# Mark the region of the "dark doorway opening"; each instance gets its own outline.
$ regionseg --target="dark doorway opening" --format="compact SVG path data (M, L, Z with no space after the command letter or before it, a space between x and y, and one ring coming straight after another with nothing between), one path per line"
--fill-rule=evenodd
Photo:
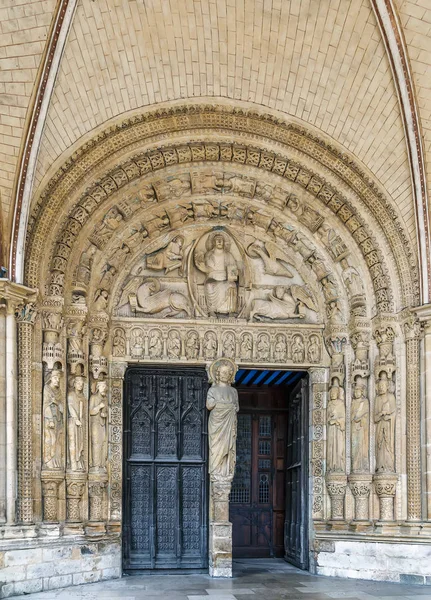
M208 491L207 458L207 425L206 396L208 388L208 378L204 368L146 367L129 367L125 377L124 430L123 547L123 567L125 572L134 573L144 570L161 569L205 569L208 565Z
M303 569L308 568L308 380L307 372L247 370L241 370L237 372L236 383L239 395L240 409L238 416L237 459L236 470L230 498L230 519L233 525L233 557L238 558L259 558L280 557Z

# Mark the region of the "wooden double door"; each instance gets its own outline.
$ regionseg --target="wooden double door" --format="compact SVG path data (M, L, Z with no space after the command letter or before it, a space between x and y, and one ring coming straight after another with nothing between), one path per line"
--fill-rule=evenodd
M123 569L129 573L147 569L202 569L208 566L208 526L207 422L206 399L208 386L206 370L197 368L153 368L133 367L128 369L125 379L124 437L123 546Z
M233 525L233 556L241 558L282 557L301 568L307 568L308 546L307 515L307 379L302 379L293 390L280 389L269 387L247 387L239 389L240 411L238 417L237 452L237 464L230 497L230 519Z

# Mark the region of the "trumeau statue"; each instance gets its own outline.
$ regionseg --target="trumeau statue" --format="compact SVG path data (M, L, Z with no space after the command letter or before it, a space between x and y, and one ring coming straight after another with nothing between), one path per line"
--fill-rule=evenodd
M391 473L395 472L395 432L396 410L396 398L393 392L393 382L389 379L387 374L384 370L380 375L377 385L377 394L375 404L375 414L374 418L376 425L376 473Z
M212 481L223 480L233 480L236 458L237 414L239 409L238 394L237 390L231 386L235 378L236 366L230 359L218 359L209 366L209 374L212 385L208 392L206 405L210 413L208 423L209 447L209 471Z
M89 404L90 444L90 470L95 471L104 471L106 468L107 454L107 419L108 415L107 400L107 393L108 387L106 381L98 381L96 385L96 389L95 393L91 395Z
M337 473L345 473L345 427L346 413L344 397L344 389L340 386L337 378L334 378L329 391L329 399L327 409L327 423L328 427L327 434L327 464L328 472Z
M84 469L83 453L84 449L83 422L84 415L85 397L83 392L84 386L84 378L80 376L75 376L72 381L70 389L67 396L68 422L68 467L73 471L80 471Z
M43 469L59 469L63 468L63 454L62 450L63 444L63 410L60 385L61 372L56 369L47 374L47 380L43 392L43 420L44 424L43 431Z
M369 471L369 402L366 392L366 382L363 378L357 377L353 389L353 398L351 406L351 461L353 473L365 473Z
M201 253L195 250L194 257L196 267L206 275L204 286L206 303L208 312L211 317L215 317L218 315L228 315L232 316L238 313L238 290L239 266L231 251L231 240L225 232L217 231L208 236L206 243L206 253Z

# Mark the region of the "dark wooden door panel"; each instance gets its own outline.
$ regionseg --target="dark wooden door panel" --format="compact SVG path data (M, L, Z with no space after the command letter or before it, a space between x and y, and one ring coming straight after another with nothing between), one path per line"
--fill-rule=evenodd
M308 410L307 406L308 394L307 380L303 378L293 390L289 405L287 435L286 480L286 505L284 535L285 559L303 569L308 568L308 439L307 435L308 429Z
M125 476L123 542L124 548L124 568L128 571L159 568L164 569L206 568L208 562L207 535L207 491L208 487L207 464L207 437L205 400L208 385L205 371L201 369L167 369L133 367L126 373L125 394L125 427L124 438Z
M263 389L239 389L240 409L238 420L237 451L237 465L230 498L230 519L233 525L233 557L261 557L284 556L284 533L283 529L285 508L285 460L286 444L285 440L286 418L282 408L281 395L273 390Z

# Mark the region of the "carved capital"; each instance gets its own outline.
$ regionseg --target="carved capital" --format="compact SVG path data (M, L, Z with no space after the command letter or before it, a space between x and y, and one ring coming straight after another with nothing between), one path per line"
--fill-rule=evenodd
M112 362L110 365L110 374L111 378L116 379L124 379L124 376L127 369L127 363L123 362Z
M380 517L380 521L394 521L394 502L398 477L397 475L380 474L382 475L375 475L373 479L376 492L379 498Z
M406 341L415 340L419 340L423 330L422 325L415 315L410 314L409 318L404 324L404 332Z
M309 372L310 380L311 384L325 383L327 379L327 369L323 368L313 368L309 370Z
M376 494L381 498L394 497L396 493L396 489L398 478L396 474L384 474L380 475L375 475L373 478Z
M18 324L23 323L28 323L34 325L37 314L36 306L34 302L23 302L18 304L16 308L15 314Z
M350 488L353 496L354 496L355 508L355 512L354 521L369 521L369 500L371 488L372 476L370 475L350 475L348 479Z
M326 484L329 495L331 499L331 520L344 520L344 502L347 485L347 477L342 475L328 474L326 477Z

